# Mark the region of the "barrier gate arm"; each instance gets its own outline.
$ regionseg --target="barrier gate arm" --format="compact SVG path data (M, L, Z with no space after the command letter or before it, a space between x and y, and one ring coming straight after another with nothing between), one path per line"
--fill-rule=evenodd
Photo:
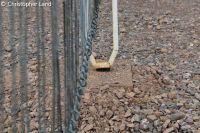
M110 69L113 65L115 59L118 53L119 46L119 42L118 27L118 0L112 0L112 8L113 24L113 49L110 57L108 62L96 62L96 60L93 54L92 54L90 58L92 66L96 69Z

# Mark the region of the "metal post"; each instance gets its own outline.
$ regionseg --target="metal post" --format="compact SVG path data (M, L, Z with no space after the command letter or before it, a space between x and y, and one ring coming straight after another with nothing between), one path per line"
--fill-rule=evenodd
M111 66L112 66L117 55L118 51L119 40L118 37L119 39L118 34L118 0L112 0L112 6L113 22L113 51L110 57L109 62Z
M113 23L113 50L108 62L96 62L96 61L93 55L91 55L90 60L92 64L93 67L98 70L99 69L108 70L106 69L110 70L110 69L113 65L113 64L118 52L119 39L117 38L119 38L118 35L118 0L112 0L112 7Z

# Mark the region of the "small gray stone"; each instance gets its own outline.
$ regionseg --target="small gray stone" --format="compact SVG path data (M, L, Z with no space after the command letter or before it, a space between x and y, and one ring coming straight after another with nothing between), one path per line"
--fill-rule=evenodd
M191 73L186 73L184 74L183 75L184 80L185 79L189 79L191 77Z
M143 119L140 124L140 128L143 130L145 130L149 129L149 121L147 119Z
M113 112L110 110L109 109L106 113L107 118L109 119L113 116Z
M177 109L177 104L175 103L167 103L167 108L170 109Z
M154 122L154 126L156 127L160 126L160 120L159 119L155 121Z
M186 125L181 127L182 130L186 130L191 129L191 126L190 125Z
M192 96L196 95L195 94L195 92L193 88L187 88L186 91L188 93Z
M170 119L171 121L175 121L185 118L185 114L180 112L178 113L177 113L170 115Z
M170 79L168 76L164 76L163 79L162 79L164 84L169 85L174 82L171 80Z
M123 98L124 95L123 92L117 92L116 95L118 99L119 97L119 99Z
M167 109L167 105L163 103L162 103L160 107L160 110L163 110Z
M156 120L158 118L154 115L148 115L147 118L152 121Z
M131 110L129 110L125 113L124 117L126 118L131 116Z
M195 98L199 100L200 100L200 94L199 93L195 93Z
M89 125L87 125L84 129L84 131L88 131L92 129L93 129L94 126L91 124Z
M185 121L188 123L191 123L189 124L193 123L193 118L192 117L188 117Z
M141 120L141 116L137 114L136 114L132 117L131 122L140 122Z
M97 108L96 110L95 106L90 106L92 107L89 107L90 112L94 114L97 112Z

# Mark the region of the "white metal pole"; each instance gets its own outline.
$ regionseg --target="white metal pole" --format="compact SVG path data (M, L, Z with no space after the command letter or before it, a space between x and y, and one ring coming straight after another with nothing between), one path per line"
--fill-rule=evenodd
M112 0L112 9L113 25L113 50L108 62L96 62L95 58L92 54L90 58L92 64L94 68L99 69L108 69L108 68L110 69L111 68L118 53L118 48L119 50L118 45L119 45L118 42L119 44L118 29L118 0Z
M119 43L118 28L118 0L112 0L112 6L113 22L113 51L110 57L109 62L111 66L112 66L117 55L119 47L119 45L118 47Z

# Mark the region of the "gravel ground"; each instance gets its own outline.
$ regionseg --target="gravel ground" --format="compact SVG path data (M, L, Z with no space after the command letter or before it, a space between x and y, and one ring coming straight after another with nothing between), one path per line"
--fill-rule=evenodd
M119 18L120 40L120 49L116 63L113 69L110 73L118 68L122 67L120 63L125 61L129 62L125 65L130 65L132 74L132 86L105 83L96 87L89 87L83 97L81 116L81 120L79 124L80 133L105 133L109 132L114 133L187 133L199 133L200 131L200 68L200 42L199 38L200 32L200 0L170 0L166 1L150 0L121 0L119 3ZM111 1L103 1L101 8L98 34L94 46L94 50L98 58L105 59L111 54L112 34ZM100 81L94 81L89 78L90 82L100 82L102 77L96 78ZM92 70L91 74L96 73Z

